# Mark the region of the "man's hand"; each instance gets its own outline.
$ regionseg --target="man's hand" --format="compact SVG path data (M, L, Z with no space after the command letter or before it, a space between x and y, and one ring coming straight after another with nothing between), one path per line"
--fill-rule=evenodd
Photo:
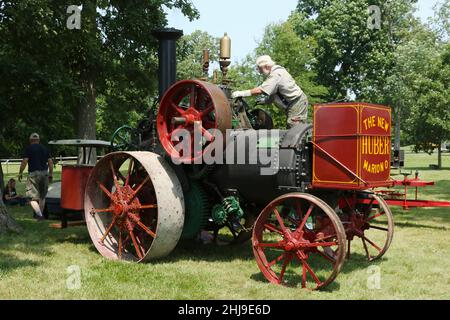
M252 96L251 90L245 90L243 91L236 91L232 93L232 99L234 99L242 97L248 97Z
M22 173L19 173L18 177L18 181L21 182L22 180Z
M49 183L52 183L53 179L53 176L49 175L48 178Z

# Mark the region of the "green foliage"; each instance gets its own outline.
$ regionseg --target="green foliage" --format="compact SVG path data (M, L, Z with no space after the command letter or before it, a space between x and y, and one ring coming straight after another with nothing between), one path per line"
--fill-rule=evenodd
M429 62L423 76L415 81L413 89L416 93L416 101L411 106L410 116L406 122L405 130L408 134L408 142L415 144L415 151L423 150L430 153L443 142L450 138L450 44L446 44L442 49L439 55L434 59Z
M314 67L317 71L320 83L329 88L329 100L341 100L355 94L356 98L368 98L374 87L383 82L385 76L392 66L393 54L396 45L407 31L412 19L412 5L415 1L394 0L390 1L347 0L343 1L332 1L300 0L297 9L300 15L296 26L296 30L300 37L313 37L317 43L314 53L316 60ZM369 14L368 9L370 5L378 5L381 10L381 22L380 29L372 29L368 27Z
M256 50L258 56L266 54L270 55L274 61L287 69L302 89L307 94L310 103L324 102L328 92L327 88L317 83L317 72L310 67L316 62L313 53L317 46L315 39L307 36L302 38L298 36L295 31L295 27L301 22L301 16L295 12L286 22L279 24L274 24L267 26L262 40Z
M118 126L136 121L137 115L143 116L157 92L157 40L151 36L152 31L165 26L167 22L163 7L178 8L191 19L198 18L198 12L188 0L115 1L99 0L86 0L76 3L82 5L80 30L70 30L66 27L68 2L63 0L50 1L46 0L24 1L13 0L8 2L0 1L0 94L1 123L0 130L0 155L4 157L18 156L31 131L39 131L45 140L77 137L89 126L95 126L95 116L84 122L85 110L97 109L96 114L100 116L98 138L107 139Z
M210 66L215 62L217 63L219 59L219 43L220 39L213 37L206 32L198 30L191 33L193 34L183 36L177 43L177 77L179 80L201 78L204 76L202 66L202 54L204 49L209 49Z

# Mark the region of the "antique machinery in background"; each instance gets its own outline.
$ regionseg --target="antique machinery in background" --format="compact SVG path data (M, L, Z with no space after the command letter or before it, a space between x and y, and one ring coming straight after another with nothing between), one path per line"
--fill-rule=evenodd
M218 85L208 81L209 54L203 53L204 76L202 80L183 80L175 83L175 41L182 33L178 30L169 29L154 33L160 41L160 104L153 129L158 137L139 151L120 151L107 155L98 162L88 180L85 196L85 215L90 236L98 251L107 258L134 261L147 261L168 255L181 239L194 239L200 232L210 231L216 242L224 244L242 243L251 238L254 255L259 269L270 282L286 285L298 285L303 288L320 289L332 282L340 271L345 260L350 254L350 246L371 261L379 258L385 254L393 238L393 224L391 211L382 198L369 190L375 187L390 186L390 148L385 148L386 141L390 139L390 108L360 103L315 105L313 124L301 124L289 130L274 130L252 120L243 121L243 115L249 115L245 101L229 99L231 90L227 75L231 54L231 39L225 34L221 41L220 63L222 74L222 83ZM216 146L215 156L220 160L208 165L204 160L212 146ZM186 150L179 148L182 143L198 144L199 149ZM180 131L191 133L187 138L175 138ZM221 145L219 137L224 135L228 138ZM193 139L196 134L201 136L200 142Z

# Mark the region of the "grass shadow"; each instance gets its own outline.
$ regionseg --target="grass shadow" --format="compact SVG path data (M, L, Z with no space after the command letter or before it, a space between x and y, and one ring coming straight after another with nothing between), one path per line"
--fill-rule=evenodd
M27 267L35 267L39 265L40 264L36 262L28 259L20 259L10 254L0 252L0 275L6 273L8 273L16 269Z

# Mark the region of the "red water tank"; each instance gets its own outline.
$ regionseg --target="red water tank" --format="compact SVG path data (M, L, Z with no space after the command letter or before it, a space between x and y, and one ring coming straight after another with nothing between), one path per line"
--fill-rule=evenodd
M94 166L86 165L63 165L62 169L61 182L61 208L69 210L84 210L84 196L86 184L89 176Z

